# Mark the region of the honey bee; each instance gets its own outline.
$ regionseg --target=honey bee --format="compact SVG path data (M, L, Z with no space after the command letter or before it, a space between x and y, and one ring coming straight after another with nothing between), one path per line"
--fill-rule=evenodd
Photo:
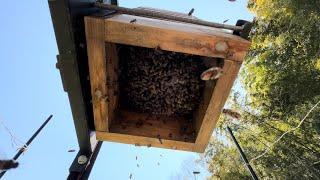
M240 113L237 112L233 110L229 109L223 109L222 112L223 113L232 118L237 119L239 120L241 117Z
M133 19L129 22L131 23L135 23L137 20L138 19Z
M195 9L193 8L189 11L188 16L192 16L192 14L193 14Z

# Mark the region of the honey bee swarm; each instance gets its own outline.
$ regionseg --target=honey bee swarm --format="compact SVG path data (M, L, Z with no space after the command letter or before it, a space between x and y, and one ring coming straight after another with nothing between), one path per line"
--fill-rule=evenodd
M134 110L139 112L143 112L161 115L191 115L194 110L198 107L205 82L200 79L200 75L206 68L201 57L197 56L160 50L161 49L153 49L138 47L119 45L118 47L119 59L119 67L120 106Z

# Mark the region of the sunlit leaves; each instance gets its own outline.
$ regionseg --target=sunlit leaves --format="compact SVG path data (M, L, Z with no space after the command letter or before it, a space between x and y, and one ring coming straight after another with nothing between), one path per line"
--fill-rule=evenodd
M228 134L223 130L227 125L231 126L249 159L259 155L279 137L285 132L295 127L320 98L320 0L249 0L248 8L257 16L251 35L252 45L241 72L241 78L246 91L246 96L236 95L230 103L242 113L242 121L235 122L223 116L218 125L219 138L213 139L209 149L211 153L210 171L214 174L213 178L227 179L248 178L248 172L243 167L242 162L228 138ZM320 156L320 107L316 107L308 117L301 127L285 136L279 143L271 147L265 156L254 162L254 167L261 179L294 179L298 177L302 179L316 179L320 173L320 164L316 164ZM218 143L222 141L227 143Z

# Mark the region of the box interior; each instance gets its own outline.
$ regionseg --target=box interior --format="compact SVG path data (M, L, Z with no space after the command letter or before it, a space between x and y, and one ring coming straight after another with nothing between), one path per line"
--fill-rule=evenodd
M194 143L202 122L201 122L215 85L215 81L202 81L200 78L201 73L210 67L223 65L223 59L205 57L175 52L165 51L158 48L153 49L120 44L116 44L117 60L108 58L108 51L106 51L107 71L107 83L109 90L109 97L113 108L109 108L109 132L148 137L171 140L190 142ZM108 42L105 46L108 47Z

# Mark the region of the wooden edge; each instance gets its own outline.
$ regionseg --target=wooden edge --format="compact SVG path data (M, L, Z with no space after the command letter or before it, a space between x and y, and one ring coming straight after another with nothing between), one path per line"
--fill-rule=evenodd
M222 109L228 97L234 82L241 66L241 63L235 62L231 60L224 60L224 65L223 67L224 75L219 78L217 82L209 104L205 114L199 131L197 137L195 144L196 144L196 151L200 152L204 152L208 144L213 131L216 124L219 118Z
M215 28L206 27L202 26L164 20L121 14L105 19L105 41L110 42L130 45L151 48L158 48L165 50L178 52L197 55L211 57L215 57L242 62L245 55L250 46L250 42L238 36L227 33Z
M106 132L101 132L97 131L96 134L97 140L104 141L110 141L119 143L132 144L138 146L146 146L162 148L187 151L199 152L194 143L183 142L179 141L167 140L162 140L161 139L162 143L160 143L159 139L140 136L129 135L125 134L112 133Z
M175 141L188 142L195 143L195 135L193 131L192 123L187 123L186 119L182 117L172 117L168 116L154 115L147 113L141 113L130 111L122 110L118 110L118 115L116 121L110 126L109 131L111 133L115 133L147 137L152 137L154 138L161 137L161 139L171 140Z
M108 90L108 113L109 117L108 118L108 122L109 130L112 123L115 119L115 111L118 105L118 98L119 94L118 83L118 70L119 72L118 65L118 56L116 46L114 43L105 43L106 58L107 68L107 81L106 85Z
M205 81L205 85L203 90L203 94L202 95L201 100L197 109L194 113L193 115L194 119L194 125L196 133L197 135L199 131L204 117L208 107L210 103L211 98L213 94L216 83L216 80L212 80L214 81ZM221 67L222 69L222 61L218 60L213 61L212 59L206 59L205 58L204 63L208 68L213 67Z
M108 131L108 101L107 103L108 95L108 88L106 85L107 80L106 69L106 63L104 35L104 20L99 18L85 17L85 26L87 46L89 69L91 87L91 91L93 108L94 119L95 129L98 131Z

